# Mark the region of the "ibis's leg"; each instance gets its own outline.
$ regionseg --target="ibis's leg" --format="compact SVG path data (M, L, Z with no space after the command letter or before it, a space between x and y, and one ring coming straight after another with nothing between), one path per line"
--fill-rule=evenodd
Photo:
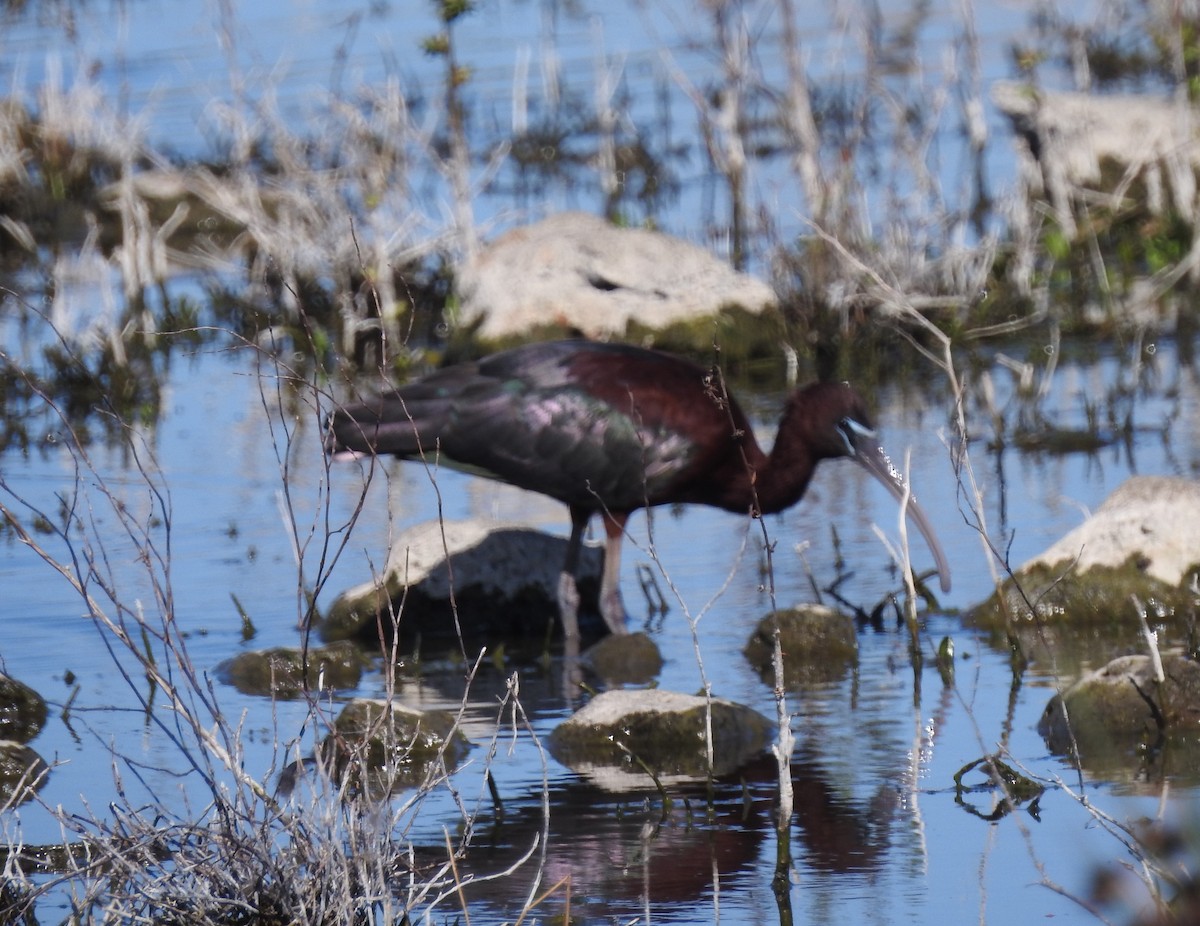
M620 591L620 567L621 547L628 513L606 513L604 520L606 535L605 557L603 567L599 600L601 614L611 633L621 635L628 633L626 625L626 614Z
M565 560L558 587L558 604L565 640L579 643L578 614L580 599L576 579L584 531L590 516L590 510L571 507L572 528Z

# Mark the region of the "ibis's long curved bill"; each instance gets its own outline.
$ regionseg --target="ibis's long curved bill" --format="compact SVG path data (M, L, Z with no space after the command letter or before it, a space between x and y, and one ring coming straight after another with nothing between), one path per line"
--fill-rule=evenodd
M854 452L852 458L879 480L899 502L903 503L907 492L907 514L923 535L935 559L942 592L949 592L951 585L950 570L943 551L926 516L917 504L900 473L895 469L886 453L876 440L874 433L865 430L852 432L851 439Z

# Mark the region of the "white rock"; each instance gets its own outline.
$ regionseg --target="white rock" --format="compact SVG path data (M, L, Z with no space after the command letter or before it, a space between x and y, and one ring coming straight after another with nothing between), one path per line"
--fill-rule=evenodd
M566 551L566 539L531 528L524 524L467 519L425 522L406 530L395 542L390 550L385 574L389 585L395 581L400 586L419 587L432 598L448 598L451 590L451 569L447 564L448 557L453 567L453 581L458 586L471 585L509 596L522 588L533 586L545 589L551 601L555 598ZM604 552L601 547L585 544L581 557L579 576L599 576ZM364 597L375 593L376 582L369 581L344 593L347 598Z
M1022 567L1020 572L1037 565L1052 565L1073 560L1075 572L1083 572L1095 566L1116 567L1135 554L1145 562L1145 571L1152 577L1174 587L1181 584L1189 567L1200 562L1200 482L1174 477L1139 476L1130 478L1108 497L1090 518Z
M595 697L563 723L568 726L594 726L599 727L618 726L631 714L676 714L705 708L706 700L702 696L660 689L617 689L604 692ZM721 699L713 699L714 703L729 704Z
M1119 163L1144 167L1171 159L1180 159L1200 167L1200 138L1189 119L1181 117L1193 111L1167 98L1144 95L1099 94L1036 91L1024 85L1010 82L999 82L992 87L992 100L1023 132L1036 134L1040 147L1039 156L1045 163L1048 158L1069 182L1092 183L1101 178L1101 161L1110 159Z
M481 320L479 335L489 338L524 332L537 325L555 323L573 326L589 336L623 334L631 318L656 330L677 321L706 317L731 304L757 314L777 302L775 293L767 283L735 270L699 246L657 231L616 227L599 217L584 213L571 212L554 215L536 224L510 231L485 248L474 262L460 269L459 290L464 325Z

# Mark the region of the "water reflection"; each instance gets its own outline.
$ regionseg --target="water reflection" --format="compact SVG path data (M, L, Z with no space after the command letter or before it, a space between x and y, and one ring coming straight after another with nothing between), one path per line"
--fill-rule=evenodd
M581 783L571 782L550 790L551 815L547 829L534 795L527 795L516 818L506 817L483 835L468 857L468 867L478 875L510 868L545 836L545 856L539 851L528 867L540 867L541 889L559 885L559 895L551 900L551 910L561 910L566 904L586 917L635 916L647 907L680 906L685 909L709 898L715 884L733 884L756 862L770 827L760 808L744 805L741 791L721 788L709 806L702 790L673 796L670 807L663 807L658 794L629 797L620 802ZM510 916L528 899L531 883L525 876L487 883L468 892Z
M508 870L525 860L518 876L469 886L466 896L480 899L502 916L513 916L532 894L553 889L545 903L550 916L570 906L573 915L611 919L667 908L692 909L721 903L713 897L763 879L755 873L773 849L776 808L775 761L766 757L735 778L714 782L711 794L702 786L673 789L668 801L655 791L617 797L576 781L557 784L550 790L548 825L536 794L525 794L515 815L506 812L478 835L465 865L476 877ZM830 776L817 747L811 743L802 748L791 766L795 796L795 850L806 870L827 875L876 872L888 862L889 848L902 837L904 804L896 781L880 781L873 795L863 802L848 799ZM528 870L536 870L541 883L535 888Z

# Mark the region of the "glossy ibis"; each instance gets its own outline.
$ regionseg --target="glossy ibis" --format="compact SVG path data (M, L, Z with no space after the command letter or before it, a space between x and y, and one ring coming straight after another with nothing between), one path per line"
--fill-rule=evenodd
M570 507L572 529L558 593L565 634L576 639L578 598L575 576L585 526L594 513L602 513L607 539L600 594L600 612L612 633L625 633L625 614L619 591L619 550L627 520L635 509L662 504L699 503L739 513L775 513L799 502L820 460L845 457L862 464L900 500L906 487L876 440L862 397L845 383L819 383L800 388L789 396L770 454L759 448L746 415L732 398L724 399L710 372L691 361L629 345L570 340L525 346L445 368L368 401L336 408L328 423L327 448L332 454L369 453L433 459L560 500ZM949 589L949 572L943 553L923 513L910 498L907 510L934 553L943 590Z

